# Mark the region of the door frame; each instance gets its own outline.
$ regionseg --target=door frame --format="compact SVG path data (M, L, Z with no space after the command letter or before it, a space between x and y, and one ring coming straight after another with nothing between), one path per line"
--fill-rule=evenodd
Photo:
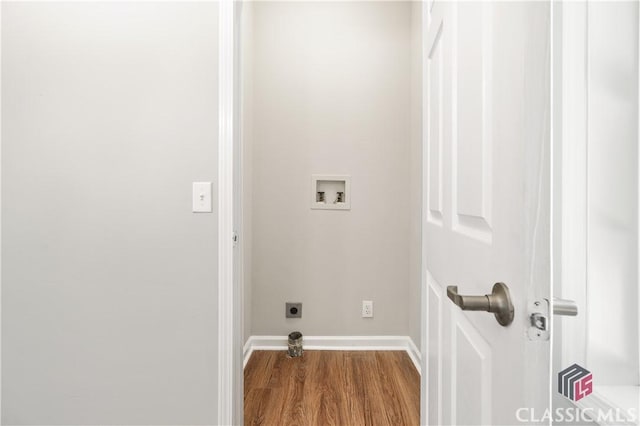
M218 96L219 100L218 123L219 128L218 143L218 269L217 295L218 299L218 319L217 342L218 347L217 378L217 424L224 425L243 424L243 396L242 321L243 314L241 277L234 275L234 262L238 260L234 248L235 219L239 212L234 208L235 198L243 193L241 187L234 179L242 160L235 157L236 149L240 146L238 96L240 92L238 73L239 45L238 41L240 10L241 3L233 0L220 0L218 23L219 29L218 52Z
M0 244L0 330L2 323L1 318L2 308L1 310L2 302L2 255L1 251L2 244ZM2 170L2 142L1 138L2 132L2 116L0 113L0 177ZM1 184L0 187L0 241L2 241L2 197ZM1 367L0 369L0 422L1 424L2 410L2 380ZM2 345L1 332L0 335L0 365L2 365ZM0 82L2 81L2 62L1 58L2 56L0 53ZM2 22L2 7L0 3L0 22ZM0 99L2 99L2 85L0 84ZM0 30L0 48L2 45L2 35Z
M243 424L243 344L242 339L243 323L243 282L241 274L234 274L234 261L242 263L242 250L234 250L234 233L240 230L236 228L236 220L242 217L242 198L243 188L241 180L234 180L234 176L242 176L241 105L240 46L242 3L248 0L219 0L219 74L218 78L219 116L218 159L218 351L218 376L217 421L219 425ZM420 330L421 340L420 423L426 425L427 417L426 394L427 390L426 369L426 292L424 288L426 281L424 251L424 229L421 229L421 249ZM431 0L420 0L421 32L424 41ZM422 166L422 199L421 224L426 220L424 181L426 169ZM421 71L425 69L425 43L421 43ZM421 99L424 105L426 94L423 84ZM422 131L422 146L427 141ZM425 116L423 111L421 120L424 125ZM424 149L421 165L424 164Z
M230 0L221 0L219 14L219 129L218 152L218 387L217 418L219 424L236 424L242 422L243 399L242 376L243 372L242 347L242 279L233 275L234 255L233 235L234 231L234 213L234 196L241 196L242 186L234 186L234 167L238 165L234 156L234 148L241 143L237 123L240 118L237 106L239 90L238 66L239 48L238 38L240 27L241 2ZM420 289L421 347L421 376L420 395L421 424L426 424L428 409L427 362L429 350L426 322L428 303L425 250L425 227L421 225L421 285ZM421 0L422 42L421 55L422 70L426 69L425 41L431 0ZM422 130L422 199L421 224L425 223L427 211L426 204L426 190L425 147L427 135ZM422 92L422 105L425 105L426 91L423 83ZM424 128L425 112L423 107L421 120ZM558 219L554 212L554 222Z
M578 317L555 322L552 316L553 360L552 367L565 367L574 363L586 365L588 356L586 346L589 328L589 321L585 314L587 308L588 280L587 274L588 256L588 198L589 96L589 30L590 2L584 0L576 2L559 2L553 6L554 14L551 22L553 30L552 45L555 63L552 69L553 82L552 93L553 107L552 111L553 183L553 202L552 217L555 234L553 241L553 273L555 281L554 296L575 301L578 307ZM600 396L595 388L589 398L570 403L578 408L604 411L617 408ZM638 55L640 59L640 35L639 31ZM640 100L640 83L637 94ZM552 389L553 396L558 394Z
M553 47L556 60L552 71L555 84L552 88L553 108L553 165L554 177L553 182L554 204L552 212L555 232L554 245L554 274L558 284L554 289L554 296L575 301L583 314L586 304L587 228L587 159L588 137L588 107L587 28L588 2L577 2L572 4L558 3L552 24L554 28ZM586 327L581 327L577 321L562 321L562 328L553 329L559 365L584 364L586 359L584 344L586 337Z

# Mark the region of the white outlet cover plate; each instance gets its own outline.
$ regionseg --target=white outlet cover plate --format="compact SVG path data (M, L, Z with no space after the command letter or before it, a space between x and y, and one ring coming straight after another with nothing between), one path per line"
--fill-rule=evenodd
M362 304L362 317L365 318L372 318L373 316L373 302L371 301L363 301Z

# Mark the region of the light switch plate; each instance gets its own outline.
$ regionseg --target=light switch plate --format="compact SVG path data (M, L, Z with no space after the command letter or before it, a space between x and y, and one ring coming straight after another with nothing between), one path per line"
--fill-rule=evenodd
M212 182L193 182L193 213L212 213Z

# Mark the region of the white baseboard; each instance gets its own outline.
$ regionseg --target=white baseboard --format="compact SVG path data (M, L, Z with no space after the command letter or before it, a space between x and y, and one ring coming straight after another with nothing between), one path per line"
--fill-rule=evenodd
M304 336L303 341L304 349L309 350L341 350L345 351L366 350L372 351L395 350L401 350L406 351L419 374L421 373L420 363L421 359L421 354L410 337L406 336ZM253 351L258 350L286 350L288 346L287 341L287 336L250 336L244 347L244 365L245 367Z
M252 337L250 337L246 342L243 348L243 369L247 367L246 366L254 350L252 346Z
M407 352L417 371L421 376L421 353L411 338L407 336L408 342L408 347Z

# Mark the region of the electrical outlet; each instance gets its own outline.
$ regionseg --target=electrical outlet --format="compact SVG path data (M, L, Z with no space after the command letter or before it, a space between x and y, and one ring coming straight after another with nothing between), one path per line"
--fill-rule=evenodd
M286 302L286 309L285 314L286 318L301 318L302 312L302 303L300 303Z
M372 318L373 316L373 301L362 301L362 317L365 318Z

